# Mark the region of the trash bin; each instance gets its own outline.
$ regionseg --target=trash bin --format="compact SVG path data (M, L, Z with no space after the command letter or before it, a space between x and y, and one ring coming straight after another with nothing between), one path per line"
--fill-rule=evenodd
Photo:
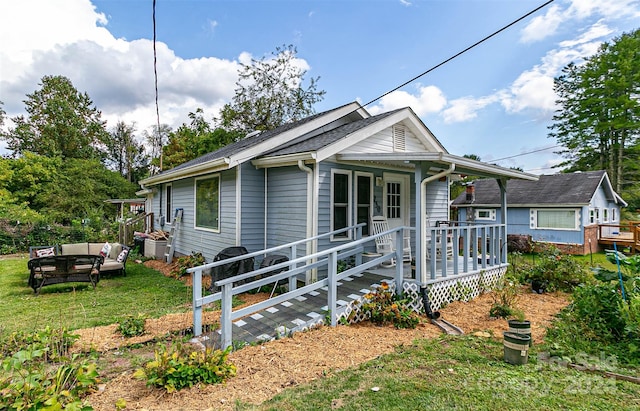
M254 269L254 261L253 256L245 259L215 267L211 270L212 282L209 291L216 291L214 283L220 280L229 278L238 275L253 271ZM248 252L245 247L239 246L235 247L230 247L223 249L220 253L215 256L213 261L215 262L236 257L241 255L248 254Z

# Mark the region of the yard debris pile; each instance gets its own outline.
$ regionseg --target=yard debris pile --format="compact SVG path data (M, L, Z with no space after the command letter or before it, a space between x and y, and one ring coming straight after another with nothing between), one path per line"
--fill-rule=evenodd
M357 365L393 351L397 345L411 345L415 339L438 337L442 332L426 320L415 329L398 330L392 327L380 327L365 323L357 325L320 328L257 346L249 346L231 354L230 359L238 368L237 376L221 385L202 385L170 394L146 386L144 381L132 379L133 367L128 368L118 361L118 368L105 373L116 377L106 382L103 389L88 398L95 410L112 410L120 397L126 401L128 409L162 410L171 409L201 409L234 410L236 400L256 404L269 399L286 388L311 381ZM169 315L156 320L147 320L145 335L126 340L115 333L116 325L80 330L81 337L77 347L93 347L99 351L109 350L102 355L114 355L118 346L159 339L171 333L191 327L191 312ZM506 320L489 318L489 310L493 300L490 294L484 294L469 302L455 302L440 310L443 317L463 329L465 333L500 338L508 326ZM557 293L538 295L524 288L517 304L532 324L532 335L536 344L542 341L546 328L557 313L569 303L567 294ZM205 324L216 323L219 317L219 311L205 313ZM242 299L248 303L256 303L263 295L243 295ZM168 266L163 270L160 262L153 262L154 268L168 272ZM153 354L153 343L146 348Z
M169 234L169 232L160 230L156 230L151 232L147 234L146 235L147 238L157 241L162 240L168 240Z

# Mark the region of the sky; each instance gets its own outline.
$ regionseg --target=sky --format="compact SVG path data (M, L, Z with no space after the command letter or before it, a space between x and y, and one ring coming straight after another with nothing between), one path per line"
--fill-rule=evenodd
M601 44L640 27L640 0L557 0L474 48L387 95L389 91L423 73L544 4L544 0L156 0L156 44L160 122L174 128L189 122L188 114L201 107L209 121L233 98L240 65L254 59L269 58L278 46L295 45L298 65L307 71L305 79L318 78L317 89L327 91L324 99L313 107L318 113L356 100L363 104L376 100L365 108L372 114L410 106L452 155L476 154L483 161L510 167L519 167L534 174L552 174L562 158L553 152L560 149L548 134L556 107L553 80L569 62L579 63L596 52ZM78 91L88 94L111 130L118 121L135 122L138 135L156 124L153 54L152 0L0 0L0 99L9 119L4 128L11 127L10 118L25 113L25 96L39 89L43 75L63 75L70 79ZM0 141L0 154L8 154L5 143Z

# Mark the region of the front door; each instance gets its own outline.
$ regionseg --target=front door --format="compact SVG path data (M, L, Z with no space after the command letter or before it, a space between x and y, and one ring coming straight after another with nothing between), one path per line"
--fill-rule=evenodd
M383 206L383 213L387 220L390 228L402 226L409 226L410 222L409 215L409 176L400 174L384 173Z

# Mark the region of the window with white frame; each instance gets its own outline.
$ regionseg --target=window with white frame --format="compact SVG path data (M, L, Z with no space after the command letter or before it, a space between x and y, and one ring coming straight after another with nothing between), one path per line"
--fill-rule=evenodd
M591 208L589 210L589 224L595 224L596 222L596 218L595 209Z
M595 213L595 221L596 223L600 223L600 209L598 208L596 208L594 209Z
M475 212L475 220L480 220L495 221L496 219L496 210L494 209L476 209Z
M386 199L386 215L388 219L398 219L403 217L401 211L402 211L401 184L400 182L387 182L386 185L387 190Z
M202 229L220 232L220 175L196 179L194 186L195 194L195 228Z
M172 185L168 183L165 187L165 220L167 224L170 224L172 220L173 216L172 215Z
M611 208L611 222L613 222L617 221L616 208Z
M580 225L579 210L575 209L531 209L530 214L530 228L535 229L573 230L578 230Z
M608 208L603 208L603 214L602 212L603 222L605 223L609 222L609 212Z
M370 234L369 226L370 224L370 217L372 214L373 192L373 174L368 173L355 172L356 186L356 223L368 223L362 229L362 234L366 236Z
M345 228L351 225L351 184L351 172L346 170L341 170L331 169L331 230L333 231ZM331 237L334 239L346 239L350 238L350 232L344 232Z

